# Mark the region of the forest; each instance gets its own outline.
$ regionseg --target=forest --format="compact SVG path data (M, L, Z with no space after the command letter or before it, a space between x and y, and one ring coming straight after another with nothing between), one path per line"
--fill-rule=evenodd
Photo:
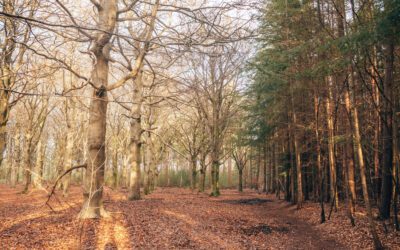
M400 0L0 0L0 249L400 249L399 201L400 195L400 134Z

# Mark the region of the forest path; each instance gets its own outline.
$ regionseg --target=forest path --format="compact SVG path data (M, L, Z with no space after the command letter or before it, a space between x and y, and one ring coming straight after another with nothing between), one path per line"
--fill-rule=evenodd
M298 218L294 215L295 210L297 209L295 205L292 205L283 200L278 200L274 199L271 203L267 204L266 210L261 212L261 216L266 216L274 219L277 224L283 225L287 224L290 229L289 236L289 242L285 242L284 244L287 244L287 248L292 249L348 249L344 245L329 237L324 235L314 226L309 223L302 220Z
M130 233L133 246L137 248L166 248L227 249L346 249L343 245L332 239L323 235L312 225L295 217L294 213L295 207L283 201L275 199L273 195L258 194L253 191L247 190L241 194L234 190L223 190L221 196L217 198L185 189L170 188L166 189L160 189L139 202L129 202L121 200L116 203L109 203L111 210L120 209L125 216L125 222Z
M0 245L22 249L43 249L48 248L67 249L129 249L133 248L148 249L345 249L345 247L334 240L321 234L315 227L295 217L294 213L295 207L283 201L276 200L273 196L261 194L248 190L241 194L234 190L223 190L221 197L215 198L185 189L172 188L158 189L152 194L139 201L129 202L124 199L126 192L116 192L107 188L105 192L105 205L112 215L109 219L78 221L76 217L81 200L81 189L73 186L67 205L64 201L61 205L56 201L51 202L56 211L55 213L43 205L47 195L41 191L36 191L30 195L17 194L16 190L1 186L0 193Z

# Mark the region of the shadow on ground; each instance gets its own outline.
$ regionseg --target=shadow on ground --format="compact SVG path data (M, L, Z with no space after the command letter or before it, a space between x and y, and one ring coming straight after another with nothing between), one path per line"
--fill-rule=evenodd
M230 204L247 205L258 205L263 204L268 202L272 202L272 200L266 199L254 198L250 198L252 199L246 199L228 200L223 200L219 202Z

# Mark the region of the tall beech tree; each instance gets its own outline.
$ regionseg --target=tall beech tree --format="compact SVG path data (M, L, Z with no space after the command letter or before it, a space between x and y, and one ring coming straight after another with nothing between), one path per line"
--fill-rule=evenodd
M80 218L94 218L102 216L107 216L107 212L103 208L102 195L104 182L105 154L106 116L107 112L107 92L117 88L123 85L129 80L137 78L138 73L142 66L145 55L148 51L149 43L149 38L153 31L154 21L152 21L148 30L144 47L138 56L130 72L116 82L109 84L108 79L112 36L117 24L117 20L119 15L130 10L137 1L133 2L132 6L128 4L127 9L122 9L118 10L118 0L108 1L103 0L97 3L95 0L92 3L96 9L98 18L97 22L96 33L93 35L84 32L84 35L91 39L93 44L90 50L95 57L93 63L93 67L90 79L93 87L93 92L89 110L89 123L88 146L89 152L87 162L84 186L84 203L80 214ZM153 20L155 19L159 2L158 0L155 5L155 11L152 12Z

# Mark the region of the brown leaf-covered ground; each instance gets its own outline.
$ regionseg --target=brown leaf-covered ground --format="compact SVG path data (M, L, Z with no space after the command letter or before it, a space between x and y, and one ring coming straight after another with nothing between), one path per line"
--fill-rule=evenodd
M18 194L21 188L13 189L0 184L0 249L129 249L133 248L146 249L316 249L343 249L372 248L362 214L357 219L361 224L353 229L340 212L334 214L332 220L320 226L318 222L319 211L317 204L309 204L302 210L296 211L295 207L283 201L276 200L273 196L268 196L248 190L241 194L233 190L223 190L220 198L212 198L204 194L193 193L189 190L176 188L160 189L139 201L130 202L124 200L125 192L105 189L105 203L107 210L111 212L111 218L98 220L80 221L76 219L81 201L81 189L74 186L67 201L59 194L50 202L55 212L45 206L46 192L38 190L27 194ZM393 249L400 247L398 234L393 233L384 236L384 242Z

